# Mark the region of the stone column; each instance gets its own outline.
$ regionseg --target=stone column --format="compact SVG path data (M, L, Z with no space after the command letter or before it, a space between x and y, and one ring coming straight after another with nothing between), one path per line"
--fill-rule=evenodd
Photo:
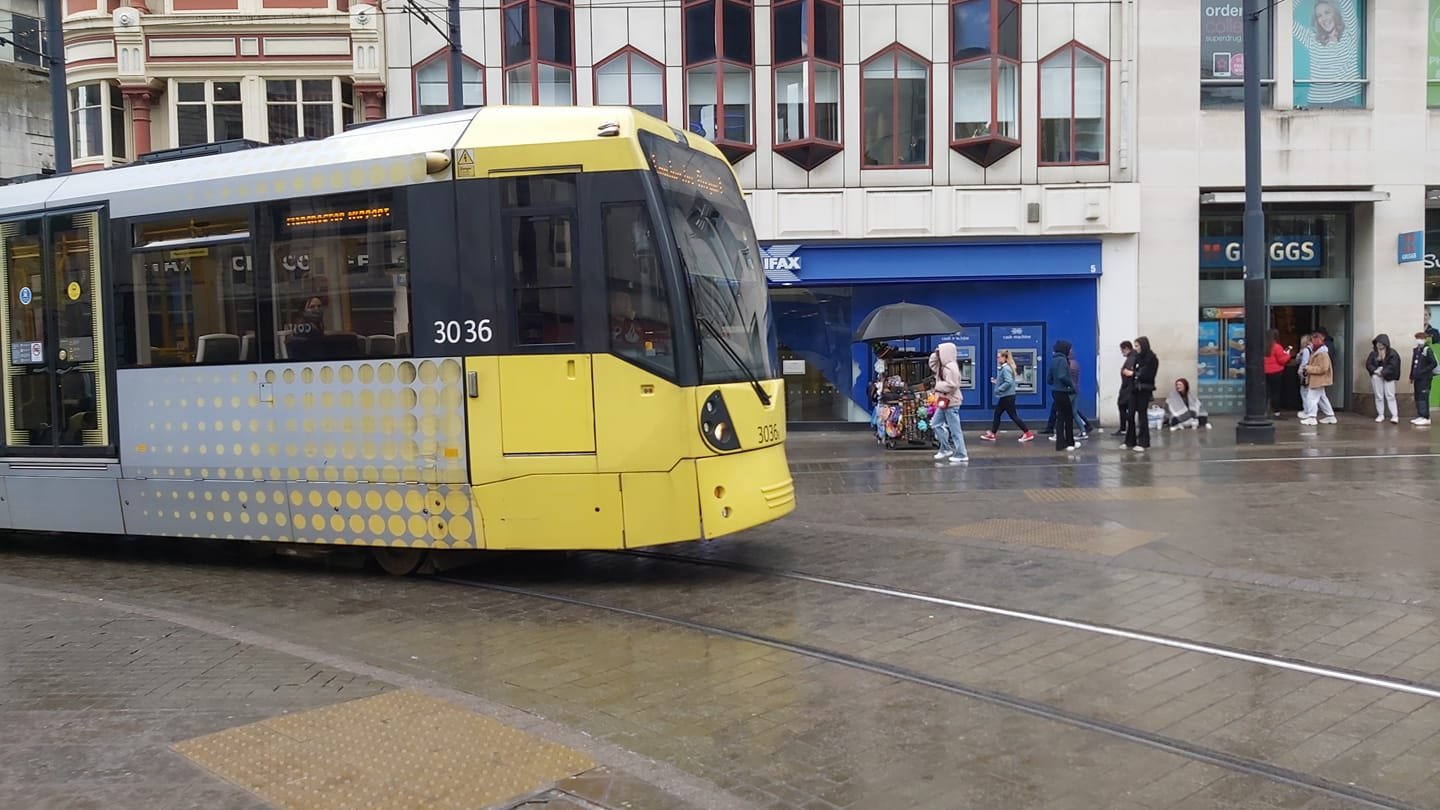
M154 90L145 84L141 86L122 86L121 90L124 96L130 100L133 120L132 133L136 158L152 150L151 125L151 105L154 99Z
M355 91L362 110L363 121L367 122L379 120L385 118L384 111L385 85L381 84L356 84Z

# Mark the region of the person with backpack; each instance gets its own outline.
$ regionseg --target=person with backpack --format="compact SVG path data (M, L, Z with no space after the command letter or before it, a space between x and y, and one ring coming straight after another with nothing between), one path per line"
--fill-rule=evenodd
M1016 366L1009 350L1001 350L997 356L997 376L991 379L997 404L995 405L991 429L981 436L982 440L996 442L1002 414L1008 414L1009 418L1023 433L1019 439L1022 443L1034 440L1034 435L1019 416L1015 406L1018 387L1016 380Z
M1415 400L1418 416L1410 421L1417 426L1430 426L1430 393L1437 366L1437 360L1434 353L1434 345L1425 331L1415 333L1416 346L1413 351L1410 378L1413 384Z
M1398 424L1399 420L1396 398L1396 383L1400 377L1401 364L1399 354L1391 348L1390 341L1387 334L1379 334L1372 342L1372 351L1367 358L1366 367L1371 376L1372 388L1375 399L1377 414L1375 421L1379 423L1385 422L1387 405L1391 414L1390 422Z
M1135 341L1137 348L1134 366L1128 373L1132 380L1132 398L1131 407L1133 415L1125 437L1123 447L1138 452L1145 452L1150 446L1151 442L1148 413L1155 389L1159 363L1158 356L1152 351L1148 336L1140 336Z
M1057 452L1070 452L1080 449L1074 435L1074 415L1073 398L1076 392L1075 384L1070 374L1069 363L1071 344L1064 340L1057 340L1054 345L1053 352L1047 375L1047 382L1051 392L1055 419L1055 447Z

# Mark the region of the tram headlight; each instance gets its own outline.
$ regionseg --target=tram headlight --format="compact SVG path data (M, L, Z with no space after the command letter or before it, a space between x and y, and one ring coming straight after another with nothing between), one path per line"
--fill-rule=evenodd
M740 442L720 391L716 390L706 399L702 407L700 418L701 433L708 445L717 450L724 451L740 450Z

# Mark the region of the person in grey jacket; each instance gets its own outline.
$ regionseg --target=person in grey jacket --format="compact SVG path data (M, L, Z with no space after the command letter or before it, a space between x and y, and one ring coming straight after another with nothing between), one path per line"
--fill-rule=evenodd
M1017 413L1015 405L1018 386L1016 380L1016 368L1010 350L1001 350L997 356L997 377L991 379L997 404L994 409L992 428L980 438L992 442L997 440L996 434L999 428L1002 414L1007 414L1011 420L1022 432L1019 442L1028 442L1034 440L1034 435Z
M1069 361L1071 345L1068 341L1059 340L1054 343L1054 351L1047 374L1047 382L1052 395L1054 413L1056 417L1055 445L1057 452L1069 452L1078 450L1079 446L1074 437L1074 421L1073 398L1076 392L1075 383L1070 374Z

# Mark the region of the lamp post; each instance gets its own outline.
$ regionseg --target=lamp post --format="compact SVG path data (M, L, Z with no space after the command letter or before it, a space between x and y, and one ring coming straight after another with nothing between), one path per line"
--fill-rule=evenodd
M1244 94L1245 200L1243 223L1244 299L1245 317L1245 415L1235 429L1237 442L1244 444L1274 444L1275 430L1267 395L1263 361L1269 349L1266 338L1269 318L1268 293L1268 256L1266 252L1265 223L1262 201L1260 73L1260 14L1268 9L1265 0L1244 0L1243 48L1245 65Z
M62 0L47 0L45 5L46 27L46 60L49 72L52 113L52 133L55 170L56 174L68 174L72 169L71 139L69 124L69 108L62 26L63 16Z
M449 0L447 6L448 40L449 49L448 60L449 108L454 111L463 108L463 82L460 10L460 0Z

